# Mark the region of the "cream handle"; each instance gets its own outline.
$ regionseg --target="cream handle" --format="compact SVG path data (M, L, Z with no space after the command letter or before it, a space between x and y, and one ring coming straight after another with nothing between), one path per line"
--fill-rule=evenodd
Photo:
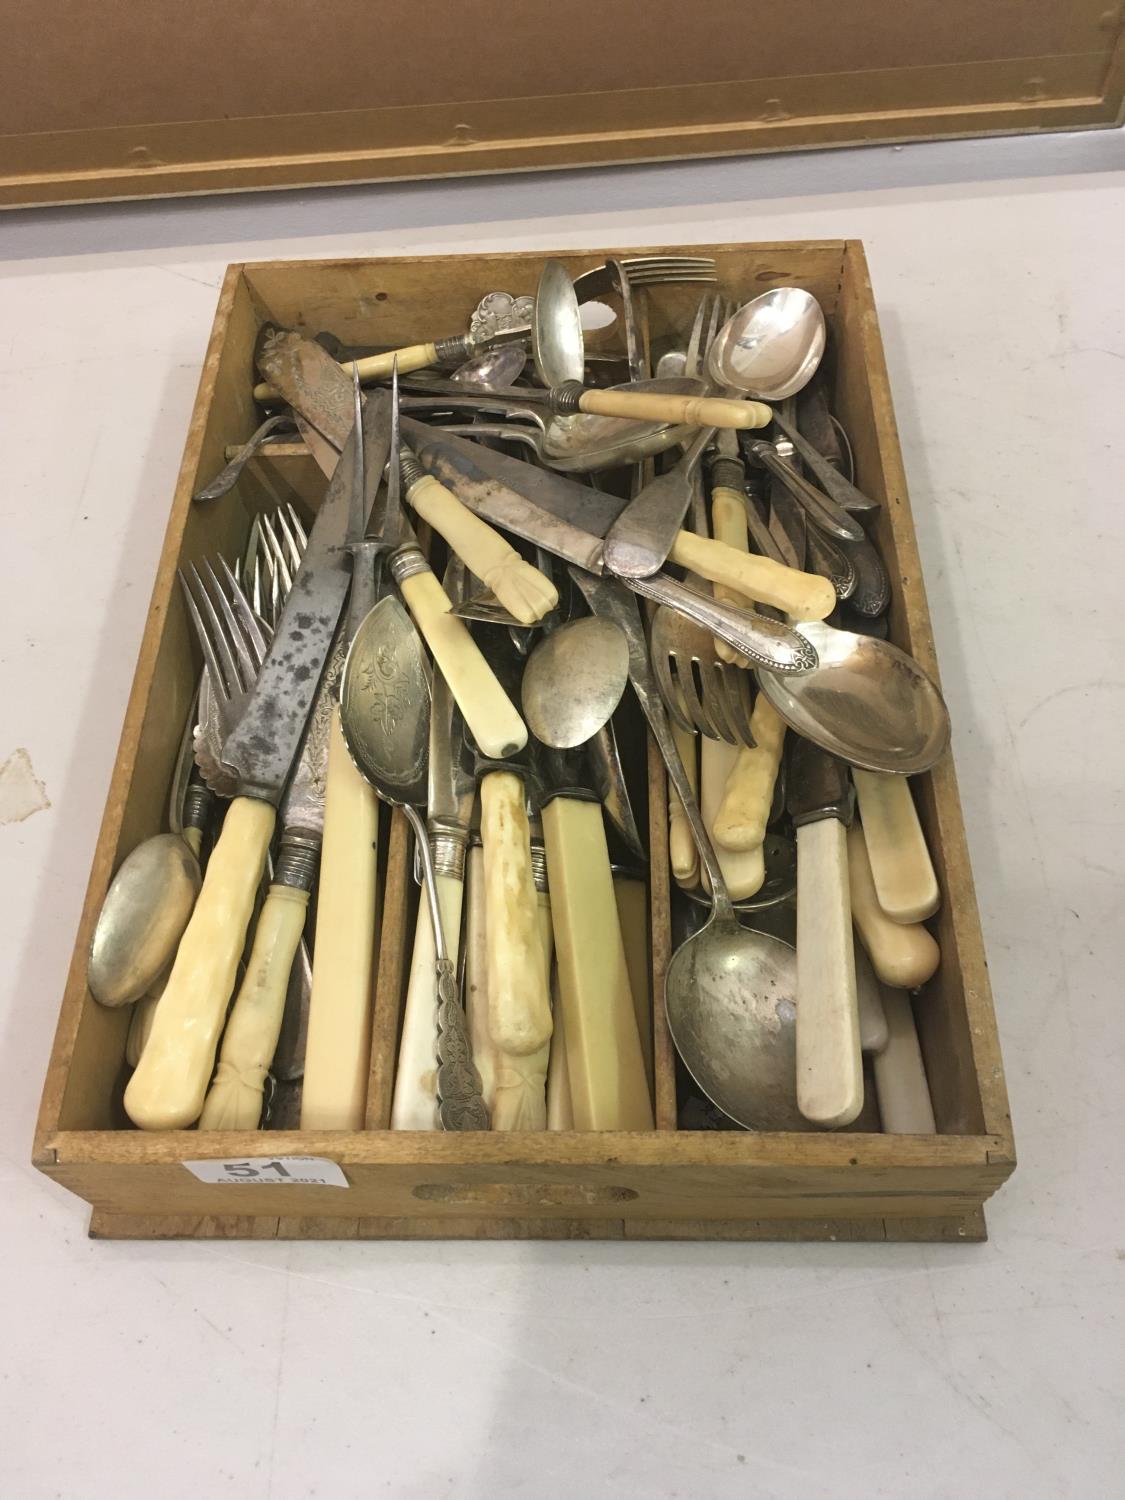
M406 497L418 515L440 534L471 571L490 589L501 605L523 625L532 626L558 605L558 593L552 582L522 556L500 533L461 503L456 496L431 475L426 475L406 489Z
M552 1027L548 979L538 927L537 899L532 870L530 836L522 780L512 772L499 771L486 774L480 782L481 836L484 858L489 1000L489 1029L493 1042L502 1052L529 1055L549 1041Z
M253 910L275 821L275 809L265 802L240 796L231 803L208 865L194 911L181 940L168 982L158 1005L147 1044L124 1094L125 1109L134 1123L144 1129L183 1129L199 1118L214 1063L216 1049Z
M140 1059L150 1033L156 1008L167 977L165 974L157 983L149 993L141 997L134 1005L126 1042L125 1057L129 1066L135 1068Z
M496 1054L497 1071L494 1103L491 1116L491 1128L496 1131L541 1131L548 1128L546 1092L550 1054L554 1044L553 1029L551 1040L533 1053L523 1056L500 1052ZM553 932L550 898L537 889L537 924L548 975L551 969L553 950Z
M614 890L601 806L596 802L556 796L543 808L542 814L559 976L559 1001L564 1023L574 1128L580 1130L654 1130L654 1118Z
M556 970L555 986L554 1027L550 1047L546 1094L547 1106L547 1129L554 1131L568 1131L575 1129L570 1090L568 1062L565 1038L565 1018L558 997L558 983Z
M437 993L436 950L428 902L423 898L419 903L396 1069L390 1124L395 1130L436 1130L440 1128L437 1110ZM461 880L449 875L436 875L443 929L449 955L455 966L458 959L464 887ZM483 1059L477 1055L476 1037L472 1037L475 1062L485 1084L484 1097L491 1107Z
M802 1116L823 1128L843 1127L853 1122L863 1107L864 1092L851 914L849 898L846 829L838 819L829 817L797 827L797 1002L796 1025L797 1102Z
M338 707L330 719L324 821L300 1124L302 1130L362 1130L364 1123L370 1061L372 1017L372 964L378 915L377 882L378 801L373 790L354 766L343 738Z
M399 588L464 718L473 739L487 757L503 758L525 747L527 740L527 729L462 620L451 614L451 602L434 574L428 569L403 579Z
M854 944L854 949L861 1050L866 1054L877 1054L886 1046L888 1038L888 1025L882 1001L883 990L875 974L863 944Z
M489 1031L489 1006L486 908L483 848L473 847L468 850L466 865L466 894L464 996L467 1025L474 1062L482 1082L482 1096L489 1112L492 1129L495 1124L495 1098L498 1050Z
M881 908L876 893L862 827L856 822L848 832L848 852L852 913L856 928L881 982L894 988L913 989L925 983L936 971L940 962L940 949L931 934L920 924L905 925L892 921Z
M275 884L270 889L259 916L248 966L227 1022L216 1071L197 1127L201 1130L257 1130L261 1119L265 1080L276 1049L282 1021L289 976L304 927L309 898L308 890Z
M708 737L701 737L700 807L705 826L714 839L714 825L731 772L738 758L740 748ZM761 845L737 852L724 847L715 840L715 851L732 901L746 900L760 890L765 878L764 854Z
M936 1134L936 1123L909 996L900 991L886 990L882 997L888 1025L888 1040L883 1050L872 1061L883 1132L897 1134Z
M715 486L711 493L711 519L713 539L743 554L749 553L749 536L745 506L737 491L725 486ZM738 607L745 607L748 599L739 589L726 586L720 581L714 583L714 598ZM715 638L715 650L720 660L744 668L749 667L749 661L726 642Z
M834 588L827 579L793 569L766 557L738 551L720 541L680 530L669 554L671 561L738 594L734 602L744 605L751 600L781 609L797 620L822 620L834 609L837 601Z
M727 780L714 821L713 832L716 843L726 851L745 851L760 847L765 837L784 745L785 726L762 692L758 692L749 725L756 742L754 748L740 747Z
M883 910L893 921L906 924L923 921L936 913L941 902L938 884L907 778L901 776L853 769L853 777L877 899Z
M590 390L582 395L578 404L581 412L614 417L667 422L704 428L755 429L767 426L772 419L772 409L760 402L719 398L648 394L634 391Z
M632 994L650 1094L654 1093L653 1022L649 968L650 956L648 913L648 891L644 881L615 877L614 888L624 948L629 986Z
M405 347L401 349L361 358L354 362L361 382L372 381L391 376L396 359L399 374L405 374L437 364L437 350L434 342ZM254 398L259 401L277 399L277 394L269 383L260 383L254 386ZM354 363L350 361L340 366L350 377Z
M679 796L669 780L668 787L669 830L669 855L671 868L678 883L686 889L693 889L699 884L700 866L698 851ZM689 783L694 793L698 795L699 772L698 768L699 736L672 721L671 730Z

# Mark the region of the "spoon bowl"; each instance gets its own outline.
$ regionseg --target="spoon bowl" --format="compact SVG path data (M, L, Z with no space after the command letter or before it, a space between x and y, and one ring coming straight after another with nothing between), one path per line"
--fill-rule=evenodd
M809 382L821 362L826 342L824 314L816 298L802 288L780 287L763 294L741 307L722 327L711 344L707 358L708 374L717 385L763 400L777 401L798 393Z
M619 703L628 679L629 653L625 636L612 621L584 616L557 627L532 651L522 676L522 704L528 726L539 741L553 749L573 749L585 743L607 723Z
M147 992L174 957L202 884L198 861L180 834L159 834L142 842L126 857L107 891L91 944L88 967L88 985L95 999L104 1006L119 1007L135 1001Z
M769 702L788 726L823 749L862 769L909 775L930 769L946 751L950 735L949 715L938 687L913 658L886 640L833 627L823 622L802 622L793 626L816 650L820 665L801 676L759 670L759 683Z
M542 382L549 388L584 379L585 352L579 305L571 278L560 261L550 258L544 264L537 288L532 327L532 348L535 367Z
M749 1130L808 1131L813 1128L798 1111L796 1089L796 952L779 938L745 928L734 920L717 915L674 953L665 982L668 1025L677 1051L698 1087L726 1115Z
M512 387L522 374L527 363L527 352L521 344L501 345L477 355L462 365L449 377L452 382L471 388L489 390L499 387Z

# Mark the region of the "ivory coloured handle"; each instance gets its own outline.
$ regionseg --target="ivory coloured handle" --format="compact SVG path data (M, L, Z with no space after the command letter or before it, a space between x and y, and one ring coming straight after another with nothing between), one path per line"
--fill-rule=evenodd
M554 1131L568 1131L575 1129L573 1110L571 1099L567 1053L565 1038L565 1018L558 997L558 983L556 970L554 994L554 1029L550 1045L546 1094L547 1106L547 1129Z
M451 692L477 745L487 757L502 758L523 748L527 741L527 729L462 620L451 614L451 603L434 574L428 569L401 580L400 591Z
M882 996L888 1024L888 1040L882 1052L874 1055L873 1068L883 1132L897 1134L936 1134L936 1123L909 996L904 993L888 990Z
M464 1001L468 1031L475 1065L482 1082L482 1096L489 1112L491 1129L495 1124L495 1093L498 1051L489 1030L488 966L483 849L477 846L469 848L466 859Z
M372 1015L372 964L378 915L377 894L378 801L373 790L353 764L341 731L339 708L335 708L330 719L324 821L300 1123L302 1130L362 1130L364 1125L370 1058Z
M431 475L426 474L406 491L407 499L418 515L440 534L471 571L493 592L500 604L525 626L534 625L558 604L558 593L552 582L522 556L498 531L461 503L456 496Z
M756 743L753 748L740 747L724 788L721 802L715 816L713 832L717 844L727 851L745 851L760 847L764 841L784 744L785 726L763 693L759 692L751 716L750 726Z
M742 851L733 851L720 845L714 835L715 820L732 770L738 758L740 748L708 737L701 737L700 809L705 826L712 837L717 857L732 901L744 900L757 893L765 879L764 855L761 844Z
M878 902L888 917L899 923L917 923L935 914L941 902L938 883L907 778L902 776L853 769L853 778Z
M649 394L631 391L593 390L584 393L578 403L582 412L614 417L669 422L684 425L729 429L754 429L767 426L772 419L771 408L759 402L718 398Z
M614 886L628 975L650 1094L654 1092L653 1021L649 970L650 954L647 887L643 880L614 877Z
M437 1109L437 1001L436 950L428 902L423 898L419 903L392 1102L390 1128L401 1130L438 1130L439 1124ZM459 950L464 885L451 875L438 874L436 878L444 934L451 959L456 963ZM472 1036L474 1060L481 1074L486 1102L491 1106L485 1065L487 1060L478 1055L476 1035ZM467 967L466 982L471 982L472 972Z
M404 374L428 367L437 362L437 351L434 342L405 347L401 349L361 358L355 362L361 382L371 381L392 376L396 359L399 373ZM258 402L276 398L276 393L269 383L260 383L254 387L254 397ZM339 367L351 376L353 362L349 361Z
M149 1039L125 1091L124 1104L130 1119L142 1129L184 1129L199 1117L214 1063L216 1049L262 875L275 820L275 808L263 801L240 797L231 802L212 853L194 911L182 937L170 975L155 1014Z
M546 1091L550 1054L555 1040L553 1030L551 1040L531 1054L521 1056L498 1051L495 1100L491 1117L491 1129L499 1131L541 1131L548 1128ZM553 934L550 899L545 893L537 890L537 923L548 975L551 969L553 949Z
M549 1041L552 1026L547 972L538 928L537 897L532 870L529 828L522 780L515 773L502 771L485 774L480 785L482 846L484 854L489 1003L489 1029L493 1042L503 1053L532 1054Z
M745 506L738 492L726 486L715 486L711 493L711 513L712 533L715 540L743 554L749 553L749 533ZM746 607L746 596L738 589L726 586L720 580L714 583L714 598L738 607ZM734 649L728 642L715 638L715 652L722 661L745 668L749 665L748 660Z
M597 802L556 796L541 810L559 974L559 1003L563 1017L574 1128L578 1130L653 1130L654 1118L616 902L601 806Z
M685 812L677 792L669 780L668 787L669 830L669 855L671 868L678 883L687 889L693 889L699 884L700 864L698 853ZM698 795L699 771L698 767L699 737L673 721L669 724L689 783L694 793Z
M680 530L669 554L674 563L737 592L743 606L750 599L784 610L795 620L823 620L836 606L836 594L830 582L820 576L801 572L762 556L741 552L718 541Z
M856 1119L863 1105L864 1092L848 876L846 829L838 819L829 817L797 827L797 1003L796 1026L797 1100L801 1114L824 1129L846 1126Z
M141 997L134 1005L126 1042L125 1057L129 1066L135 1068L139 1061L150 1033L156 1008L167 977L165 974L149 993Z
M881 908L876 893L862 827L856 822L848 832L848 858L852 912L856 928L881 982L895 988L912 989L925 983L936 971L940 962L940 950L936 941L924 926L917 924L904 925L891 920Z
M854 945L854 949L861 1050L866 1054L877 1054L886 1046L888 1038L888 1025L882 999L883 991L866 952L861 943Z
M227 1022L215 1076L208 1093L199 1122L199 1130L256 1130L260 1125L265 1081L280 1034L289 976L304 927L309 898L309 891L275 883L270 889L259 916L248 966Z

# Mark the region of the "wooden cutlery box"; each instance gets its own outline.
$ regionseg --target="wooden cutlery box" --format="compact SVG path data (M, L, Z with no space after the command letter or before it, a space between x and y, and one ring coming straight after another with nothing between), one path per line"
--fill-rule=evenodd
M394 1062L415 896L405 821L395 814L381 856L382 906L367 1129L356 1133L143 1133L131 1128L122 1108L129 1009L103 1009L85 986L88 943L111 876L127 852L164 826L170 780L199 665L175 577L182 562L238 550L255 510L292 498L309 510L324 489L310 454L295 444L280 447L249 464L234 491L215 503L192 504L192 491L222 468L227 445L245 440L260 420L251 395L254 336L267 319L314 333L327 327L346 343L408 344L433 331L456 331L485 292L533 292L544 252L485 256L258 263L231 266L224 283L193 414L46 1080L34 1146L34 1165L92 1205L91 1234L110 1237L425 1237L943 1240L984 1238L983 1203L1011 1173L1015 1158L996 1028L952 758L914 783L944 901L932 924L944 961L913 1003L939 1134L913 1137L861 1132L790 1134L678 1130L675 1068L660 997L671 946L664 773L655 752L649 755L650 915L657 1130L651 1133L441 1134L388 1130ZM832 332L834 405L854 444L859 483L883 502L875 534L892 579L891 637L935 677L938 670L873 296L861 243L834 241L691 246L716 257L720 283L746 297L783 283L806 287L821 301ZM201 1181L184 1163L323 1158L341 1168L347 1186ZM652 331L689 326L699 287L662 286L649 296ZM603 262L606 255L651 252L611 247L558 255L573 275Z

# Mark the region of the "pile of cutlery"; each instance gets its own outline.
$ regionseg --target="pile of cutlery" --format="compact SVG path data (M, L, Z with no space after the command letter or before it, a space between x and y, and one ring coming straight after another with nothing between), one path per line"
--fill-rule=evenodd
M947 749L949 720L935 683L887 638L893 590L875 541L879 502L857 487L849 439L829 407L824 313L807 289L786 286L748 299L703 256L611 260L573 281L558 261L545 262L539 284L466 307L466 332L424 329L410 346L353 348L267 323L255 349L263 423L195 497L213 505L280 441L301 441L326 478L315 517L287 509L256 516L245 556L202 560L181 574L182 596L203 670L172 792L170 832L133 852L111 886L91 954L90 988L103 1005L135 1004L124 1110L140 1129L371 1129L367 1108L379 898L380 803L400 808L413 830L422 885L398 1038L390 1121L392 1129L653 1130L653 1002L664 1005L678 1055L681 1128L794 1130L849 1127L917 1133L936 1129L910 1000L941 962L928 926L941 898L907 777L928 770ZM650 994L644 777L645 724L667 767L674 929L680 941L658 996ZM588 359L581 306L595 297L619 306L620 349ZM668 283L699 283L702 296L688 328L655 316Z

